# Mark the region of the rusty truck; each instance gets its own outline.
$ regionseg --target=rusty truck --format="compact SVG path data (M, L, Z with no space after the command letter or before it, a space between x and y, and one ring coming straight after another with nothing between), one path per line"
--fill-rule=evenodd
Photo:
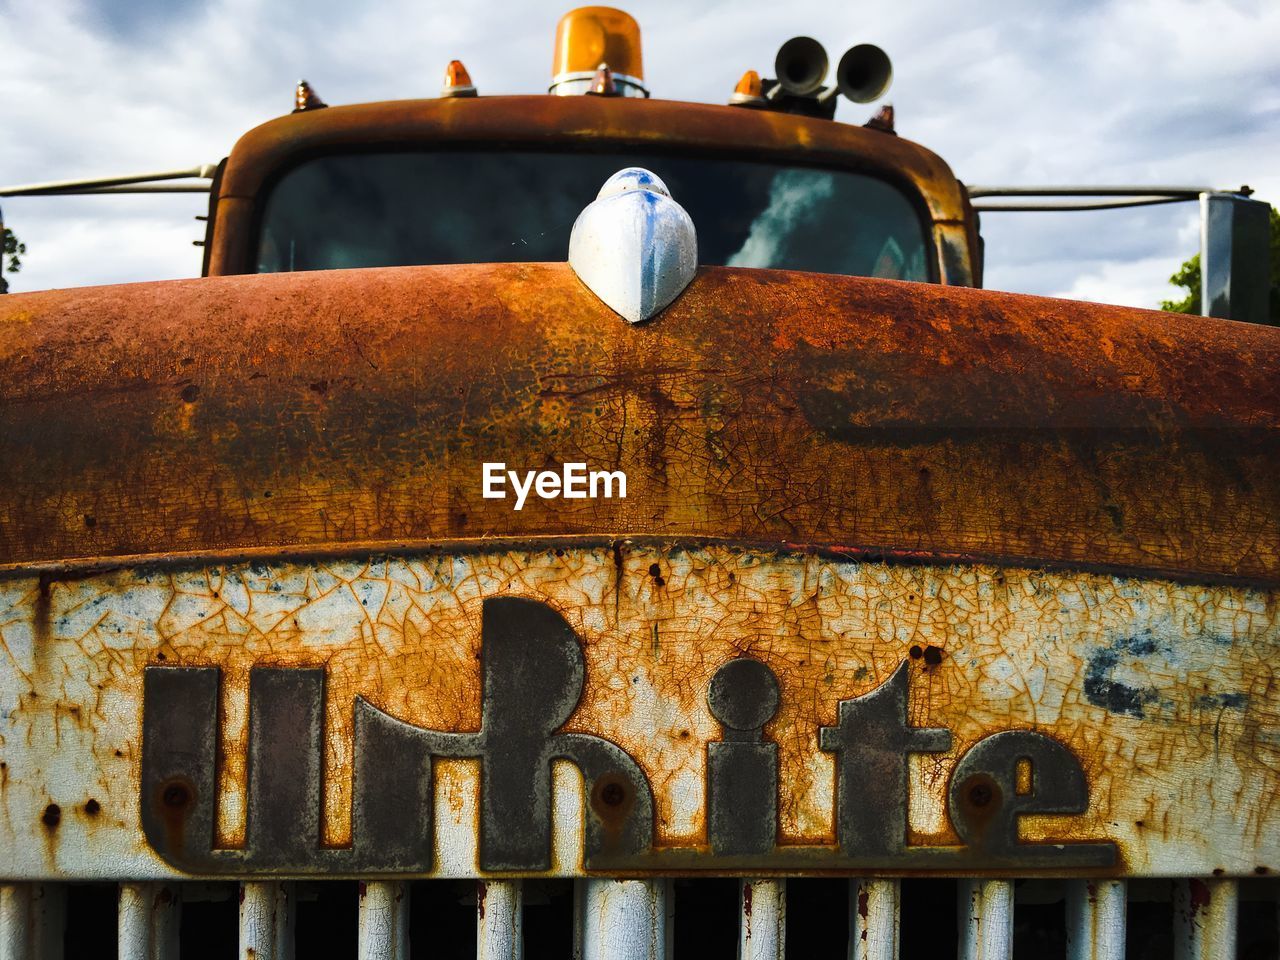
M89 191L165 189L186 175L210 193L202 277L0 297L0 956L670 957L674 952L746 957L1274 956L1280 823L1280 330L1254 322L1240 238L1254 214L1245 195L1206 193L1206 318L985 291L978 213L993 192L965 187L938 156L896 134L889 108L859 126L833 120L836 96L874 103L892 74L887 55L864 43L829 68L820 43L801 37L782 46L772 79L748 71L725 106L650 99L634 19L594 6L561 20L549 94L486 97L456 61L438 98L329 106L300 83L293 111L248 132L216 166L78 184Z

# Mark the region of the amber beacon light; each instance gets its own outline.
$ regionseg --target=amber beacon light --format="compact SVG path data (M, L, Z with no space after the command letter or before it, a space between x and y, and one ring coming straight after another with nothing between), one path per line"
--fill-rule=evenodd
M559 95L578 95L592 92L592 85L598 71L606 66L619 96L648 97L649 93L644 85L640 33L638 23L626 12L611 7L591 6L578 8L565 14L557 25L551 82L548 93Z

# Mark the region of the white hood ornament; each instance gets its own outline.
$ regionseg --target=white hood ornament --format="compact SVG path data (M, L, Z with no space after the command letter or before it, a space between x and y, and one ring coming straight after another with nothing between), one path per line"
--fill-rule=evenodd
M650 318L671 303L693 279L697 266L697 244L695 227L687 212L673 199L663 181L647 169L632 167L618 171L605 182L594 201L582 210L572 229L567 260L576 274L599 299L632 324Z

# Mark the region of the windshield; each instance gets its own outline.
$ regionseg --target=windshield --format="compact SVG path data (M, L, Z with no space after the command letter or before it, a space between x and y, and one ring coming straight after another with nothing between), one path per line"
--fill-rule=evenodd
M920 216L904 194L884 181L856 173L735 160L629 152L600 154L478 151L365 153L322 156L292 169L274 186L262 214L257 270L271 272L396 265L565 260L572 223L610 175L626 165L642 166L658 174L689 213L697 229L700 264L765 267L925 281L931 279L928 245Z

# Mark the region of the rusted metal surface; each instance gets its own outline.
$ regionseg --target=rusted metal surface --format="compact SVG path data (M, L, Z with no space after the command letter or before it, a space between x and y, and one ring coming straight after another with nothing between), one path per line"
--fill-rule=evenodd
M1099 879L1070 881L1067 889L1066 906L1066 948L1067 960L1124 960L1126 951L1127 881Z
M294 931L296 916L296 888L292 882L244 881L239 886L239 911L238 956L241 960L292 960L294 953Z
M27 960L30 956L31 925L30 912L31 884L19 883L0 884L0 956L5 960Z
M215 550L326 550L342 542L419 543L441 539L650 533L817 546L864 556L982 558L1277 583L1280 575L1280 331L1192 317L894 282L710 267L659 318L637 327L624 324L575 279L566 264L386 269L203 280L13 295L0 304L0 564ZM532 499L523 508L481 495L482 466L492 460L522 471L573 462L628 474L626 499Z
M581 898L579 948L574 954L585 960L666 960L673 955L672 944L674 898L670 880L625 880L601 879L586 881Z
M123 882L118 885L117 924L117 957L121 960L178 960L180 945L179 941L181 909L180 885L175 883Z
M522 960L524 955L523 930L523 885L517 881L481 881L477 883L476 960Z
M357 954L358 960L409 960L409 912L410 884L403 881L361 881L359 885L358 944Z
M1237 917L1239 905L1239 884L1235 879L1216 878L1207 880L1191 879L1177 882L1174 887L1174 960L1231 960L1237 956Z
M335 107L277 118L250 131L235 145L220 183L218 223L210 229L208 273L215 275L250 273L256 248L255 211L273 178L295 163L319 153L352 149L530 144L539 149L597 150L605 145L741 156L867 172L899 184L918 197L935 228L949 230L947 244L938 236L938 246L957 261L942 273L948 283L972 276L976 233L966 194L944 161L918 144L858 127L776 112L667 101L601 97L511 96L388 102Z
M739 885L741 912L739 921L738 960L781 960L785 955L786 931L786 881L743 879Z
M958 957L962 960L1011 960L1013 952L1014 914L1014 885L1012 881L968 879L959 883L959 934Z
M64 932L67 924L66 907L66 888L63 883L0 883L0 960L62 960L64 953Z
M899 880L861 879L850 882L850 917L849 960L898 960L901 922L901 885Z
M614 542L592 547L552 540L532 548L443 546L435 552L297 562L194 560L62 577L10 576L0 587L0 703L4 708L0 851L14 878L128 876L139 879L195 872L362 873L360 834L378 826L361 790L358 718L373 710L432 743L467 742L467 749L436 761L415 819L430 826L430 859L384 864L378 871L440 877L489 874L482 775L497 754L489 720L515 708L539 731L543 708L533 686L520 703L484 676L493 635L486 607L513 598L554 611L580 643L583 686L567 721L549 738L547 802L549 861L522 865L520 848L499 848L512 873L576 875L591 867L597 824L609 824L608 780L586 747L602 737L633 764L652 793L651 851L601 861L632 873L712 870L938 872L1009 870L1021 876L1083 871L1102 862L1075 854L1115 844L1110 872L1131 875L1249 875L1276 869L1280 856L1276 661L1280 612L1275 590L979 565L906 565L663 541ZM708 696L724 666L743 656L766 666L778 680L779 706L760 734L777 756L777 845L766 853L716 849L710 815L708 757L733 739ZM881 814L890 820L904 805L906 850L839 849L840 760L820 731L840 727L842 702L901 689L909 727L947 731L941 752L909 755L904 797L888 797ZM263 739L290 740L289 727L255 720L261 671L323 680L322 722L292 721L323 751L310 836L278 831L254 841L254 818L272 797L287 813L298 787L255 796L252 756ZM217 718L212 740L187 749L166 734L160 744L189 753L189 777L146 782L147 730L183 711ZM987 776L988 794L978 799L969 770L1002 742L1000 730L1048 737L1065 761L1030 750L1032 776L1025 784L1013 758ZM195 667L217 669L213 704L154 702L143 672L172 676ZM1033 814L1015 826L1022 843L999 847L995 815L982 835L963 803L998 812L1016 804ZM400 799L419 770L406 754L373 799ZM1079 815L1054 802L1071 793L1053 778L1078 762L1085 794ZM203 835L185 813L198 800L213 803ZM622 779L621 823L640 809ZM235 858L245 842L269 855L259 863ZM162 810L159 831L143 831L147 810ZM891 736L894 720L878 713L881 734Z

